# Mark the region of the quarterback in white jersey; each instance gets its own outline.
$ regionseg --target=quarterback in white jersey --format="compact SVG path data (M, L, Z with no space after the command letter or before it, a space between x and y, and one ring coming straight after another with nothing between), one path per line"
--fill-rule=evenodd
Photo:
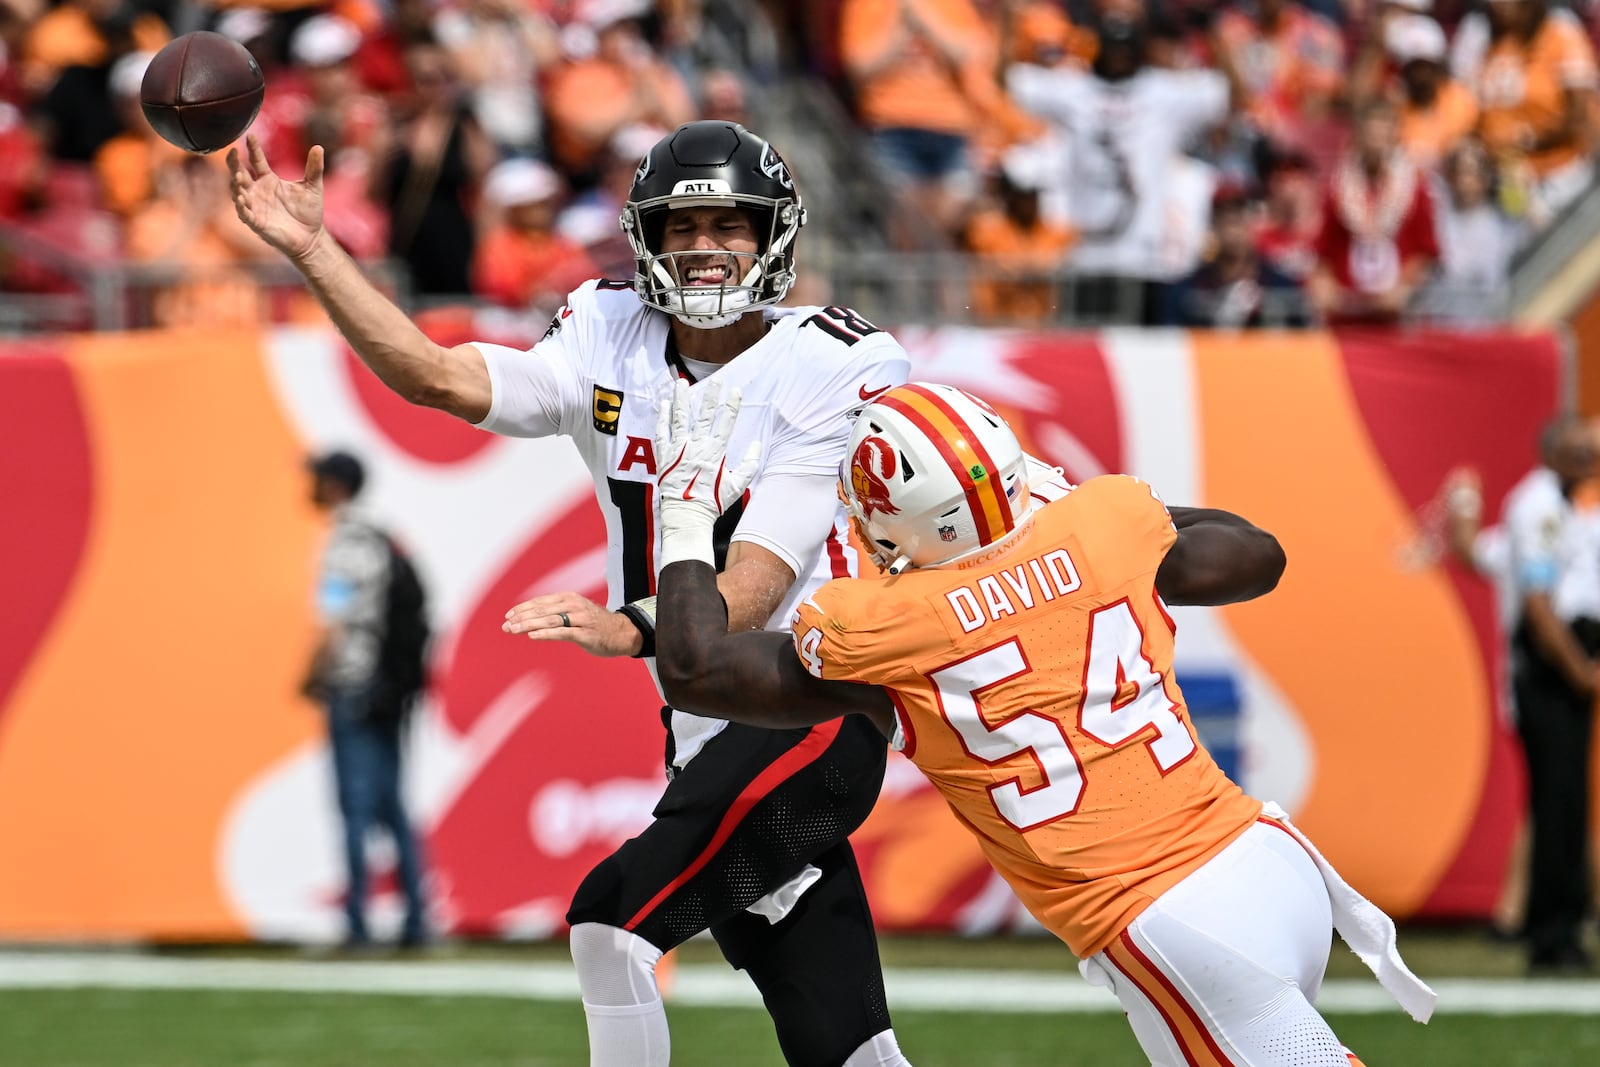
M503 435L570 435L590 467L608 526L609 610L568 592L537 598L508 612L507 631L537 640L569 640L596 654L649 656L653 648L657 534L655 406L678 382L711 378L743 388L750 417L743 428L766 449L757 478L719 533L727 542L719 582L731 629L782 626L797 601L824 580L854 571L835 479L851 433L850 417L877 394L907 380L907 361L897 342L852 312L838 307L776 308L794 282L794 242L806 214L784 162L767 142L735 123L689 122L657 142L642 160L620 220L637 258L633 280L589 282L573 293L542 341L526 352L487 344L437 345L371 286L322 225L322 148L310 150L304 181L285 182L272 172L256 139L229 155L234 204L241 219L294 264L361 359L398 394ZM670 1040L654 969L663 952L707 929L732 965L747 972L760 990L786 1061L800 1067L907 1067L890 1023L873 925L848 837L875 803L887 756L885 740L864 718L780 731L672 714L667 787L648 827L596 866L579 888L567 916L594 1067L659 1067L669 1062Z
M699 382L713 372L722 387L744 390L744 413L733 447L741 451L754 441L763 442L763 463L745 502L731 510L719 530L719 546L748 542L772 552L798 577L767 621L770 629L786 629L796 605L825 580L857 573L843 508L836 489L837 470L852 428L847 414L908 377L908 358L893 337L845 309L834 307L764 308L749 314L765 315L770 328L754 345L725 365L698 364L675 353L667 317L640 303L631 284L594 280L573 293L541 342L528 352L480 343L493 385L493 403L482 428L510 436L570 435L591 471L608 530L607 577L610 609L654 596L658 554L654 486L658 471L653 449L656 413L680 377ZM681 769L725 722L676 712L673 716L674 764ZM532 617L553 614L542 601L529 612Z

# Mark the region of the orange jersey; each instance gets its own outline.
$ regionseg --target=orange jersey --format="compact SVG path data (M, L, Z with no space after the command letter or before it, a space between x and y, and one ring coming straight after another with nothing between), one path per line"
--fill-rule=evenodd
M1567 91L1590 91L1598 84L1595 54L1581 26L1574 19L1553 16L1547 17L1530 43L1507 37L1491 44L1475 85L1481 109L1478 133L1493 154L1523 151L1526 140L1546 136L1563 127ZM1589 151L1586 141L1570 141L1545 148L1528 158L1536 173L1545 175Z
M1169 515L1148 486L1128 476L1093 478L1037 512L1019 540L1008 548L949 568L908 571L898 576L830 581L800 607L793 630L799 655L813 675L885 686L895 701L905 752L940 790L956 816L977 835L989 860L1033 914L1083 958L1100 951L1154 899L1212 857L1256 821L1262 806L1229 780L1197 740L1173 672L1174 628L1154 590L1154 574L1176 537Z

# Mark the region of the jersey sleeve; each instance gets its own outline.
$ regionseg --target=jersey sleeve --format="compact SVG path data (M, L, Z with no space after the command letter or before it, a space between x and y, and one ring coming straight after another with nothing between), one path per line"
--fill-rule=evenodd
M731 539L757 544L781 558L799 578L808 574L819 549L832 530L840 507L836 473L763 475L752 487L749 502Z
M1132 476L1119 474L1100 476L1083 483L1074 491L1073 498L1088 493L1081 501L1091 507L1096 520L1080 534L1089 544L1088 559L1095 561L1095 569L1114 568L1112 573L1097 573L1096 578L1107 588L1156 571L1178 536L1166 506L1152 486Z
M826 377L812 393L786 398L784 409L776 423L773 440L767 443L761 469L750 491L750 500L731 540L758 543L785 561L798 577L807 574L833 527L840 505L837 488L839 471L853 427L851 415L869 401L872 394L906 382L910 365L902 347L886 333L876 331L852 345L852 359L842 362ZM804 359L803 349L790 355Z
M762 476L788 474L837 476L853 427L852 416L877 394L909 380L909 360L903 348L885 331L874 331L851 345L849 359L832 361L823 377L806 381L804 394L787 396L762 462ZM791 358L807 358L805 348L791 353Z
M895 640L896 626L892 624L878 596L882 586L876 582L848 579L826 583L803 601L796 610L792 630L797 653L807 671L817 678L890 685L904 659Z
M572 432L572 427L585 415L582 366L597 316L593 307L594 282L588 282L569 296L569 303L558 310L544 336L529 351L483 342L472 342L483 356L491 380L491 407L479 428L507 436L539 437Z
M1507 518L1513 572L1512 576L1523 593L1548 593L1553 589L1560 572L1560 551L1562 520L1560 499L1556 495L1537 494L1520 501Z

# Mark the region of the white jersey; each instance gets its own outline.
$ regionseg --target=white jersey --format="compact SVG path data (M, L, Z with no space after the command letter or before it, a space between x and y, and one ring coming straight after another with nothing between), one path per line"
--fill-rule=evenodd
M752 441L763 441L762 466L742 505L733 507L717 524L718 564L730 540L756 543L787 562L799 577L768 622L768 629L785 630L798 603L830 578L857 574L856 555L849 545L847 520L835 486L852 429L850 417L879 393L908 380L909 360L896 340L845 308L760 308L772 327L762 339L725 365L711 369L723 388L741 387L744 400L728 454L742 456ZM592 475L608 534L607 570L609 608L655 594L659 549L653 450L657 404L666 401L678 377L700 378L682 358L669 351L670 317L641 303L628 282L591 280L572 293L542 340L529 351L476 342L490 373L493 401L481 428L511 436L567 435L573 439ZM675 763L686 763L726 723L674 711Z
M1069 216L1081 235L1069 258L1075 271L1162 280L1180 276L1193 266L1192 240L1175 240L1185 219L1195 218L1195 207L1208 205L1215 176L1201 164L1186 162L1183 183L1174 184L1175 163L1188 143L1227 117L1229 100L1226 77L1210 70L1178 71L1148 67L1122 82L1109 82L1077 68L1014 64L1007 73L1007 89L1019 105L1055 125L1066 141Z
M1533 593L1548 593L1555 615L1568 623L1579 618L1600 619L1600 517L1590 512L1578 512L1563 493L1556 473L1542 466L1520 480L1508 494L1503 509L1503 522L1509 532L1511 571L1519 617L1523 598Z

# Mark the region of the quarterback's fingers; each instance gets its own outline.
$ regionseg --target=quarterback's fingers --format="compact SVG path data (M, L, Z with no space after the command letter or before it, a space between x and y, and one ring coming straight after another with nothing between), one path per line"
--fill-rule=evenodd
M526 634L530 636L550 630L572 630L578 627L566 625L563 619L564 612L554 614L510 620L502 625L503 632L511 634Z
M524 614L548 614L562 609L568 604L585 600L578 594L567 590L558 593L538 595L515 605L504 614L506 618Z
M305 186L320 192L324 169L324 148L320 145L316 145L309 149L303 182Z
M251 176L258 179L270 173L271 169L260 141L254 134L248 134L246 140Z
M553 627L570 627L580 625L602 610L591 601L577 593L564 592L542 595L518 604L507 612L502 623L502 631L510 633L521 633ZM563 613L568 621L563 621Z

